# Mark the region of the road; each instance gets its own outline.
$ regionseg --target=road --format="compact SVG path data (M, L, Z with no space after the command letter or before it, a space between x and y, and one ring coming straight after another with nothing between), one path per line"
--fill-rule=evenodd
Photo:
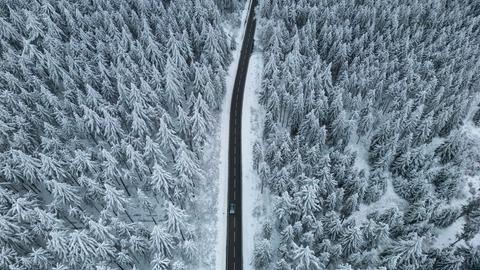
M226 264L227 270L242 270L243 266L242 243L242 174L241 151L241 132L242 110L243 98L245 82L250 56L253 50L255 28L256 22L254 16L254 10L258 0L252 0L250 6L247 16L248 16L245 28L244 37L242 44L234 86L231 103L230 115L229 138L229 145L228 180L227 231ZM235 213L231 215L230 210L230 204L235 204Z

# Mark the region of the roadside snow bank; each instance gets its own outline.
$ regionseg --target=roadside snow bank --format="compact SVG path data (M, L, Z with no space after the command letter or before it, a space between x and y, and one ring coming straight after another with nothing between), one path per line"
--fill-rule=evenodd
M265 212L262 208L271 204L265 201L267 198L260 191L260 181L256 172L253 168L253 144L262 136L263 126L264 110L259 104L257 98L257 93L260 89L261 85L261 76L263 68L263 61L262 54L258 52L254 52L250 59L246 80L244 95L242 117L242 208L243 206L242 217L243 223L242 229L243 237L243 265L245 270L254 269L252 262L254 246L254 237L256 232L260 230L261 220Z

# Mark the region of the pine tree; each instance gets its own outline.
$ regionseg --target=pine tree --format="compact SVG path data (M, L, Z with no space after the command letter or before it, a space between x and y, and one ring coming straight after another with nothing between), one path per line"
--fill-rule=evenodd
M50 186L52 195L54 200L52 204L65 206L70 205L76 206L80 205L80 198L77 193L79 193L78 192L77 188L66 183L64 183L53 181L49 181L46 186Z
M460 209L459 209L455 207L448 207L444 205L435 208L432 213L431 219L429 220L439 227L447 227L457 220L461 213Z
M198 162L196 159L194 154L188 149L184 143L180 144L176 154L174 169L177 175L181 175L183 174L189 177L201 177L202 174L198 166Z
M387 246L383 252L387 256L388 260L396 260L393 266L400 267L410 267L419 268L425 265L425 261L427 260L427 256L424 252L424 239L420 237L415 233L409 235L407 239L396 241Z
M199 111L194 109L194 110L193 114L190 119L191 119L191 124L193 136L193 140L195 144L200 146L203 145L207 137L207 124L205 120Z
M435 151L436 153L440 158L443 163L446 163L453 160L463 153L461 152L463 152L465 145L465 136L462 132L458 131L451 134L450 134L444 143L438 147Z
M177 207L172 203L167 203L166 212L166 225L169 232L175 234L179 234L183 236L184 232L188 229L189 226L186 220L187 219L187 215L186 215L184 210L180 209Z
M292 200L292 198L286 191L280 196L282 197L276 197L275 200L274 207L274 211L280 221L284 221L285 222L289 220L291 215L294 214L295 208L295 206Z
M476 126L479 126L480 124L480 109L477 109L477 110L474 115L472 119L472 120Z
M325 215L324 219L322 221L324 225L324 229L327 236L332 240L337 239L341 236L343 231L343 227L339 217L335 212L331 211L330 211L325 214Z
M191 135L191 129L192 121L190 117L187 114L186 110L181 106L177 106L177 115L176 120L175 118L176 123L175 125L177 134L179 134L185 140L189 139Z
M464 261L463 257L452 254L454 253L450 250L446 250L438 254L438 255L436 260L433 266L435 269L446 270L458 270L462 269L462 266Z
M69 236L66 231L56 230L52 230L49 234L46 247L56 256L63 261L66 261L69 255L68 255L70 251L69 246L69 240L70 242Z
M164 165L167 159L163 153L159 144L150 138L150 136L146 136L145 140L145 144L143 154L143 159L147 162L145 163L154 164L158 163Z
M153 252L158 253L166 257L170 257L174 246L174 240L172 236L166 230L163 226L159 225L155 225L151 233L151 242L150 247Z
M302 270L313 269L317 270L324 269L325 267L318 257L315 256L313 251L307 246L308 247L298 247L293 251L294 255L294 259L296 262L296 269Z
M152 270L165 270L169 269L171 261L171 260L161 255L157 254L155 254L155 256L152 261L151 263L153 266Z
M262 239L256 241L253 253L254 259L254 265L256 269L264 269L268 266L272 259L273 254L272 254L270 242L268 239Z
M75 231L69 234L69 238L68 249L67 247L68 253L68 258L71 264L76 265L81 265L79 266L85 265L92 261L93 258L95 258L96 250L99 245L97 241L89 236L84 229L80 231Z
M177 146L178 143L179 145L180 140L176 135L174 131L170 128L169 123L170 123L169 118L169 117L166 112L161 118L160 121L158 130L157 139L160 145L165 151L169 151L171 153L175 153Z
M479 267L480 265L480 260L478 255L480 254L480 246L475 247L471 245L467 244L466 246L459 247L457 250L458 254L464 258L464 262L463 267L467 269L474 269Z
M180 104L181 99L184 94L183 91L183 84L179 77L181 73L179 71L175 65L171 58L167 58L165 68L165 83L164 102L167 104Z
M154 191L159 192L161 192L167 196L171 193L169 191L174 182L174 180L173 176L160 165L157 163L153 166L153 170L150 181Z
M112 211L116 216L120 212L125 212L125 213L132 222L131 217L128 213L126 209L126 208L128 204L128 198L124 195L123 191L119 190L112 186L108 184L104 184L105 191L104 200L106 204L106 208L108 211Z
M463 230L459 238L460 239L470 240L471 239L480 232L480 210L478 207L478 199L474 200L465 207L464 210L465 219L466 221L463 227ZM477 208L473 208L476 206L477 204Z
M347 256L351 254L359 251L363 248L364 244L364 240L363 235L361 231L358 227L352 226L353 227L346 228L344 231L340 240L343 249L343 253Z
M319 201L317 198L316 191L314 187L310 185L306 186L303 186L300 191L296 195L295 193L295 197L299 199L299 204L301 207L303 215L308 215L312 214L321 208L319 206Z
M182 245L182 251L187 261L193 261L194 259L197 255L198 250L195 244L192 240L185 240Z
M103 129L103 136L109 141L113 141L111 142L117 143L120 138L124 133L124 132L121 126L119 119L112 116L108 109L103 109L102 111L103 117L103 121L102 125Z
M388 175L387 175L381 170L376 170L371 172L367 181L368 185L368 186L365 193L364 199L366 203L371 203L377 201L383 195L386 190L387 186L387 183L386 183Z

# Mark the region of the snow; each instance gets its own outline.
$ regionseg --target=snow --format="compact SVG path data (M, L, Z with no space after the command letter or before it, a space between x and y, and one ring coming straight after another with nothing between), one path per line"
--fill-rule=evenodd
M443 248L447 247L458 238L455 236L462 231L462 228L466 221L462 218L460 218L453 223L449 226L445 228L437 230L437 234L438 236L435 241L433 246L436 248ZM459 244L464 241L462 240L457 243L458 244Z
M392 177L387 177L387 184L386 191L379 200L368 205L361 203L358 211L354 212L352 216L358 224L362 224L366 223L368 214L377 211L383 212L381 211L396 207L403 210L408 204L408 202L402 198L395 192L391 181ZM368 163L368 151L361 139L358 143L351 143L348 147L357 154L354 163L354 167L359 171L364 170L367 176L369 175L370 167ZM433 151L444 142L445 138L434 137L427 147L427 151Z
M240 26L236 28L232 28L231 26L225 26L224 29L230 37L234 35L237 45L234 51L232 52L233 60L229 67L226 79L226 92L222 106L220 121L220 131L218 139L218 142L220 146L219 164L218 189L216 231L217 229L216 244L215 269L225 269L226 257L227 224L226 223L227 217L228 171L228 153L229 131L229 124L230 106L235 78L237 70L241 46L241 42L243 39L245 24L243 23L245 20L249 1L246 1L244 10L242 12L242 22Z
M445 248L449 246L458 239L457 235L462 232L465 222L465 218L460 218L447 227L442 229L438 229L436 232L437 237L433 245L436 248ZM476 246L480 245L480 234L476 234L473 238L467 241L473 246ZM464 240L459 240L454 246L460 246L466 243Z
M217 213L211 209L216 209L218 201L216 197L210 194L218 194L218 187L217 183L206 180L201 182L197 189L195 191L195 197L192 198L193 204L192 218L191 222L197 224L195 233L198 237L196 240L199 260L199 264L191 267L199 270L216 269L216 250L214 249L217 245L217 234L216 217ZM219 171L217 168L219 159L218 155L219 151L218 138L211 136L204 148L204 156L202 162L202 168L213 168L215 169L205 170L206 175L204 179L217 179Z
M370 167L368 163L368 152L366 148L363 144L359 143L356 144L349 144L349 149L350 149L354 152L356 152L356 158L354 162L354 167L359 171L364 170L367 176L370 170Z
M474 246L479 246L480 244L480 234L476 233L478 234L476 235L469 241L471 245L472 244Z
M367 222L367 215L372 212L385 210L395 206L401 209L409 204L395 193L390 177L388 177L386 193L377 201L368 205L362 203L359 207L359 210L353 213L351 218L355 219L358 224L363 224ZM462 232L465 222L464 218L460 218L446 228L435 229L435 233L436 237L432 244L436 248L443 248L447 247L457 240L457 235ZM354 164L355 168L359 171L364 170L367 175L370 170L368 162L368 152L363 141L360 140L356 143L350 143L348 147L357 154ZM453 206L459 206L464 205L474 192L480 192L480 175L474 175L472 176L467 176L467 182L464 193L466 197L454 199L449 204ZM462 129L466 132L468 137L474 141L480 143L480 128L475 126L471 120L466 120ZM427 147L427 151L432 152L445 141L446 138L434 137ZM478 234L468 242L474 246L480 245L480 234ZM460 245L464 244L464 240L460 240L456 245Z
M391 181L391 177L387 177L387 187L385 192L381 198L375 202L368 205L361 203L359 206L359 210L354 212L352 216L358 224L362 224L367 222L367 215L372 212L376 211L380 211L389 209L393 207L397 207L400 209L404 208L407 204L407 202L399 196L394 190L393 185ZM364 170L367 176L369 175L370 167L368 163L368 153L367 149L362 142L354 144L350 144L349 148L357 154L354 163L354 167L359 171Z
M260 180L256 172L253 168L253 144L262 136L264 113L263 108L259 105L256 94L260 88L263 65L262 54L255 52L251 56L247 73L243 104L242 119L242 205L243 209L242 213L243 247L243 265L245 270L254 269L252 263L255 233L259 231L263 222L261 220L267 212L265 208L271 206L271 202L268 201L268 196L261 194L260 185Z
M246 270L254 269L252 262L256 233L260 232L262 224L271 216L272 201L267 189L263 195L260 191L260 180L253 167L253 144L261 137L265 110L258 104L257 93L261 85L261 77L263 66L262 52L254 52L251 57L247 74L243 104L242 125L242 165L243 177L242 181L243 219L243 265ZM227 91L222 109L220 139L220 160L219 193L217 211L217 234L216 269L225 269L225 261L226 226L227 202L228 152L230 103L243 35L238 35L244 31L244 22L239 29L226 29L231 35L235 35L237 47L233 53L234 59L229 69L227 79ZM369 205L361 204L358 210L351 216L360 224L366 222L368 213L379 210L385 210L392 207L404 208L408 203L395 193L390 177L388 177L386 192L379 200ZM456 239L456 235L461 229L465 221L460 219L446 228L437 230L436 247L443 247L447 246ZM368 174L370 167L368 163L368 152L364 144L360 143L350 144L349 148L357 153L355 166L359 171L363 169ZM429 147L432 151L443 142L444 138L434 138ZM467 128L473 136L480 140L480 130L472 125ZM249 3L247 2L242 15L242 22L245 21L246 13ZM480 234L471 241L475 243L480 243ZM480 182L476 177L477 186ZM271 245L275 250L275 243Z
M448 246L452 243L457 240L457 235L462 232L463 225L465 224L465 218L460 218L452 224L446 228L441 229L437 230L437 237L433 245L438 248L443 248ZM465 197L460 199L455 199L450 202L450 205L458 206L465 205L470 198L480 191L480 175L477 174L472 176L467 176L466 183L464 190ZM472 121L466 120L464 125L462 128L467 134L468 137L474 141L480 144L480 128L475 126ZM480 245L480 234L478 234L472 239L468 242L474 246ZM456 245L460 245L464 244L464 240L460 240Z
M388 178L386 191L380 199L368 205L362 203L359 207L359 210L353 213L352 216L358 224L365 224L368 220L367 218L368 214L377 211L382 212L391 208L396 207L399 209L403 209L408 203L405 200L398 196L394 190L390 178Z

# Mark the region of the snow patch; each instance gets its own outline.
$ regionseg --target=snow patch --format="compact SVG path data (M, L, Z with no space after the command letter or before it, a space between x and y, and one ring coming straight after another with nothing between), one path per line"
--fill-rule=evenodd
M354 218L357 224L363 224L368 221L367 216L371 213L377 211L382 212L393 207L397 207L399 209L403 209L408 203L395 192L390 177L387 177L387 187L385 192L381 198L375 202L368 205L361 203L358 211L354 212L351 217Z
M437 233L438 237L437 237L433 246L436 248L445 248L447 247L457 239L457 234L461 232L463 227L465 223L465 221L462 217L453 223L449 226L445 228L437 230ZM457 244L464 241L460 240Z
M262 136L263 128L263 124L265 112L258 102L256 93L260 90L261 82L261 76L263 68L263 61L262 54L255 52L251 56L247 73L244 94L242 117L242 205L243 209L242 213L243 251L243 265L245 270L254 269L252 262L254 246L255 233L259 230L262 223L260 219L265 215L265 207L270 206L271 202L265 201L267 196L261 193L259 177L253 167L253 146L256 140Z
M349 144L348 148L352 150L354 152L356 152L356 157L354 163L354 167L359 171L364 170L367 176L370 170L370 166L368 163L368 152L366 148L363 144L358 143L356 144Z
M358 210L353 213L351 217L359 224L363 224L368 221L367 217L370 212L386 210L393 207L397 207L401 210L408 203L398 195L394 190L393 185L391 181L391 177L388 177L386 190L382 197L378 200L368 205L361 203ZM360 143L355 144L351 144L348 146L352 151L356 152L356 157L354 163L354 167L359 171L364 170L368 177L371 167L368 163L368 151L364 144Z

